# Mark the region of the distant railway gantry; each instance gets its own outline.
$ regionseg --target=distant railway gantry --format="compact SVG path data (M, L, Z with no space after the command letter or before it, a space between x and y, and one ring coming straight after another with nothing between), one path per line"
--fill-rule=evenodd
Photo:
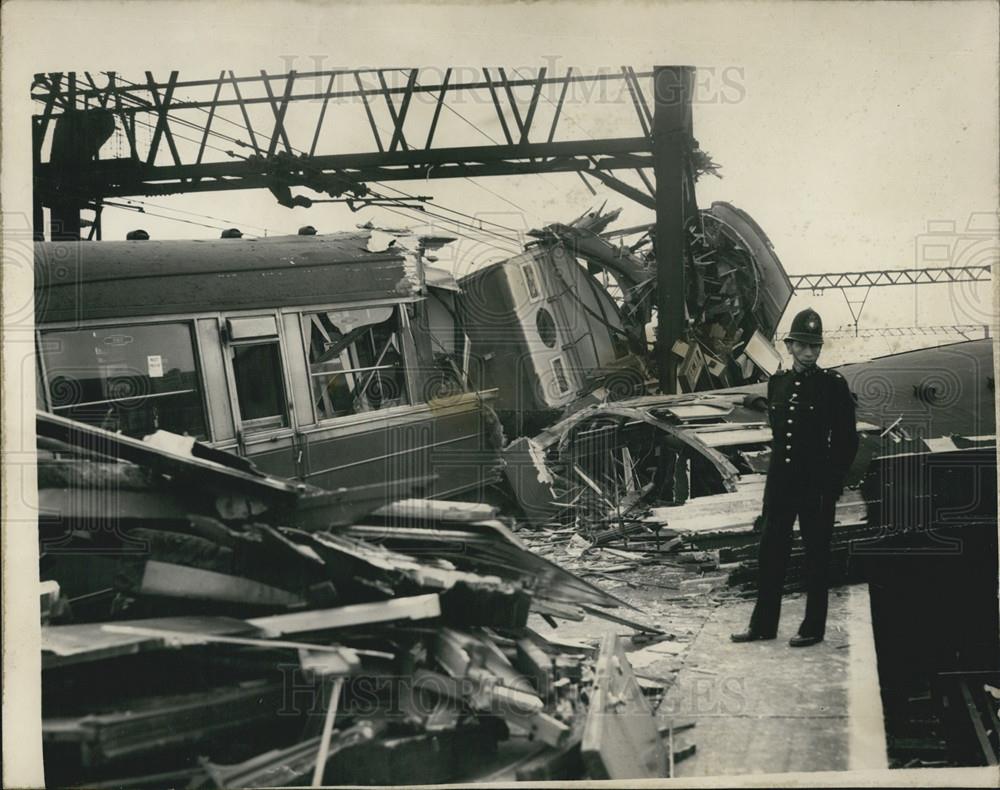
M829 289L840 289L852 287L872 287L896 285L971 282L987 281L991 279L991 266L986 265L928 268L892 269L850 272L789 275L794 289L818 291Z

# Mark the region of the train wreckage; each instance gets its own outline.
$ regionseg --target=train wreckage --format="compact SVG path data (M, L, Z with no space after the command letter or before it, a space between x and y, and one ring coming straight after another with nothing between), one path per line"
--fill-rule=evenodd
M793 288L770 243L748 214L717 202L691 225L686 302L687 338L669 349L678 359L678 392L658 392L652 374L655 272L646 236L626 247L608 227L618 214L595 212L533 232L523 253L455 279L434 254L452 240L365 228L351 233L205 241L43 242L35 243L41 575L43 583L43 735L50 781L94 786L256 787L329 782L357 784L667 776L676 758L673 722L661 732L651 704L664 690L632 670L626 650L668 636L629 602L532 549L537 540L579 546L574 556L607 554L598 577L634 557L689 556L693 582L713 568L739 593L754 586L753 550L770 443L762 383L780 364L772 341ZM915 459L952 475L929 490L930 500L969 490L962 469L996 468L991 346L984 340L841 367L858 399L862 446L838 509L834 557L842 581L858 571L848 558L850 542L878 540L898 515L895 467ZM597 645L543 634L529 622L579 619L598 616L636 631L631 641L610 634ZM987 497L955 523L996 526L995 489L992 512ZM171 681L153 693L146 680L167 665Z
M587 214L569 225L551 225L536 233L524 253L467 275L458 284L449 272L433 265L433 251L452 240L445 237L410 238L370 228L356 233L206 241L44 242L36 244L36 307L39 353L39 408L133 437L165 429L250 458L265 471L328 487L435 473L439 478L427 493L440 498L475 490L496 477L501 424L509 437L528 434L581 404L644 394L651 388L649 339L655 270L649 258L598 235L618 214ZM728 204L715 203L691 234L699 247L692 261L688 307L696 337L674 349L682 363L679 376L685 392L757 381L778 367L771 341L792 286L766 237L746 214Z

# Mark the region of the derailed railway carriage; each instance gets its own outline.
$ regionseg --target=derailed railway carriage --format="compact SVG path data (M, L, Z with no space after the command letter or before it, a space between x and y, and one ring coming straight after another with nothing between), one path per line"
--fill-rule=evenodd
M448 273L427 267L421 249L411 252L394 243L378 249L370 232L325 235L188 241L38 242L35 247L38 407L49 412L138 438L160 429L186 435L248 457L263 471L331 488L433 476L423 495L441 497L474 493L499 476L495 422L488 404L495 393L467 391L460 371L437 355L427 325L426 299L447 302L458 287Z

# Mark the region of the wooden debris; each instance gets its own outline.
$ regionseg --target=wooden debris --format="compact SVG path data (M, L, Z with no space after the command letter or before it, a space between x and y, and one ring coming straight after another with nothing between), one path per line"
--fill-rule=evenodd
M668 752L661 739L651 710L637 683L618 637L610 634L604 637L595 669L595 679L581 747L584 762L591 779L623 779L662 778L668 775Z

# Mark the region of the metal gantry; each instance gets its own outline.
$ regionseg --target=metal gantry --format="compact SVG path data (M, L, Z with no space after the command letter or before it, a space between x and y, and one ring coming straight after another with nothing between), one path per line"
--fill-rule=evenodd
M888 327L869 327L858 330L855 326L844 326L825 331L824 335L829 338L854 337L902 337L955 334L970 339L977 337L989 338L990 334L990 326L985 324L970 324L968 325L939 325Z
M929 268L892 269L835 273L789 275L794 289L820 291L826 289L841 289L851 287L870 287L895 285L970 282L987 281L991 279L991 266L986 265Z
M369 181L395 181L558 172L589 172L613 188L636 191L610 172L653 167L653 107L643 87L654 75L622 66L616 73L576 74L571 67L554 77L542 66L532 77L515 77L503 68L483 68L478 80L453 80L454 70L388 69L338 70L240 76L225 70L213 79L181 80L176 70L163 81L146 71L144 81L132 82L113 72L36 74L31 94L42 110L34 116L34 166L36 199L45 206L82 205L96 197L150 196L207 191L264 188L277 192L280 203L299 205L287 192L290 187L307 187L335 198L345 193L367 196ZM613 138L594 137L575 117L567 121L567 107L577 112L590 101L604 118L589 125L596 134L614 114L617 128L635 127L632 135ZM107 156L108 141L116 131L125 137L112 156ZM653 200L652 184L644 199Z
M684 336L684 267L686 223L697 214L694 185L696 144L690 130L694 67L667 66L640 73L625 65L616 71L551 75L545 66L526 77L518 69L483 68L470 77L466 69L347 69L236 76L231 69L209 79L182 80L176 70L160 81L148 70L143 81L128 81L115 72L36 74L30 93L41 109L33 118L34 225L36 238L43 238L44 207L50 207L53 237L79 239L82 208L95 211L94 236L99 239L100 210L108 198L267 188L283 206L310 206L313 199L290 190L303 187L328 196L394 200L371 189L371 182L572 172L586 174L655 211L659 315L666 317L658 329L661 388L676 391L674 342ZM621 170L637 173L641 189L619 178ZM602 129L635 129L615 139L602 136ZM582 109L591 110L591 133L579 116Z
M872 287L950 283L983 282L991 280L992 268L990 265L935 267L810 274L790 276L794 290L822 291L828 289L840 289L854 321L853 334L860 337L858 324Z

